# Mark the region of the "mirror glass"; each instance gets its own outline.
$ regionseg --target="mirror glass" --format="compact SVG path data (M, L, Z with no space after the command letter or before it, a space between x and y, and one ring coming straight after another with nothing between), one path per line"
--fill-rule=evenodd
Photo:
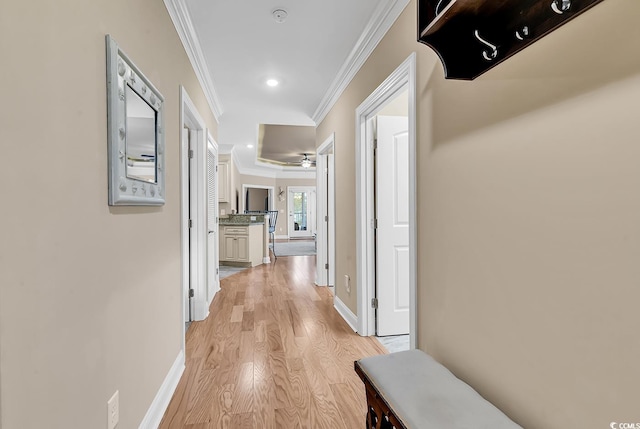
M128 178L142 181L150 183L157 183L157 136L156 132L157 126L157 112L127 84L126 89L126 175Z

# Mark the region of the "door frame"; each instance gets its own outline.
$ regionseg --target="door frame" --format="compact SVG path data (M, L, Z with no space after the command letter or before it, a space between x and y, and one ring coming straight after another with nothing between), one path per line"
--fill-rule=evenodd
M335 133L332 133L316 150L316 188L317 206L316 227L317 231L316 278L316 286L335 286L335 152L334 148L335 140ZM329 176L328 185L324 178L325 169ZM329 269L324 269L325 264L329 264ZM324 219L326 215L328 219L325 226ZM329 153L334 156L329 158Z
M409 116L409 154L410 158L409 173L409 212L410 320L410 348L417 348L417 260L416 256L417 246L416 177L416 87L415 81L416 71L416 54L412 53L384 82L370 94L356 110L355 120L356 134L356 202L357 288L358 303L357 328L360 335L365 336L375 335L375 309L370 305L375 294L375 234L374 225L375 219L374 176L374 149L372 144L367 144L369 119L373 118L387 103L404 90L408 90Z
M207 208L206 177L206 160L208 140L208 131L205 123L184 87L180 85L180 133L181 223L182 275L181 293L182 323L186 320L185 313L185 300L188 300L188 291L190 286L195 291L191 301L193 321L204 320L208 316L209 306L207 300ZM182 128L188 128L196 140L192 142L194 174L195 181L190 185L189 170L189 141L182 138ZM197 254L191 258L189 238L189 203L195 198L195 219L192 215L192 228L197 238L192 250ZM194 274L195 284L189 285L190 271ZM185 338L183 327L183 348Z
M317 199L317 190L315 186L287 186L287 231L289 239L292 238L292 232L293 222L290 215L292 209L291 192L300 192L315 193L316 195L312 198L310 194L307 202L313 201L314 206ZM315 219L317 212L317 207L307 207L307 229L308 235L302 235L298 237L313 237L314 232L317 232L317 219Z
M265 189L268 191L269 205L269 210L275 210L275 204L274 200L275 190L274 192L275 186L260 185L244 184L242 186L241 207L242 207L239 213L244 213L246 209L246 197L247 189L250 188Z

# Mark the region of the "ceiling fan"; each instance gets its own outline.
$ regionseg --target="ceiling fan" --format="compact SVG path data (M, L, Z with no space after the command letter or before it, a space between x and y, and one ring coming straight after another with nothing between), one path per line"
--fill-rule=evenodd
M298 162L289 162L286 164L291 165L298 165L306 169L316 165L316 161L310 159L307 153L303 153L303 158Z

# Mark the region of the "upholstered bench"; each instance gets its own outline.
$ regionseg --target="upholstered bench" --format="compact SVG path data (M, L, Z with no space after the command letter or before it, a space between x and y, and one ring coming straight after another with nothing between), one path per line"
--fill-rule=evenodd
M355 370L365 384L367 400L367 429L496 429L505 429L522 428L511 420L468 385L454 376L451 372L428 355L420 350L412 350L402 352L370 357L355 361Z

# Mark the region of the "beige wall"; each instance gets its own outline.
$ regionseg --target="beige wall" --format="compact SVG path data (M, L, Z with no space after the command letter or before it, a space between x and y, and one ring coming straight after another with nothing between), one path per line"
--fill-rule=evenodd
M444 81L441 64L429 48L415 42L416 4L413 0L318 129L318 145L336 131L337 237L336 276L350 275L356 281L354 110L412 51L417 51L418 272L419 344L526 428L607 427L611 421L639 421L636 386L640 379L638 329L640 226L640 143L640 56L635 54L640 36L638 0L608 0L472 82ZM356 312L356 290L349 295L338 283L337 296Z
M6 1L0 4L0 51L2 55L0 122L1 159L0 180L2 238L0 242L0 356L2 427L6 429L79 428L106 428L106 403L115 390L120 391L120 428L137 428L181 348L181 257L180 248L179 87L182 83L216 137L217 126L162 0L103 0L87 1L37 2ZM109 33L166 98L166 205L157 208L131 207L110 208L107 203L107 138L105 34ZM134 237L144 235L144 240L135 242Z

